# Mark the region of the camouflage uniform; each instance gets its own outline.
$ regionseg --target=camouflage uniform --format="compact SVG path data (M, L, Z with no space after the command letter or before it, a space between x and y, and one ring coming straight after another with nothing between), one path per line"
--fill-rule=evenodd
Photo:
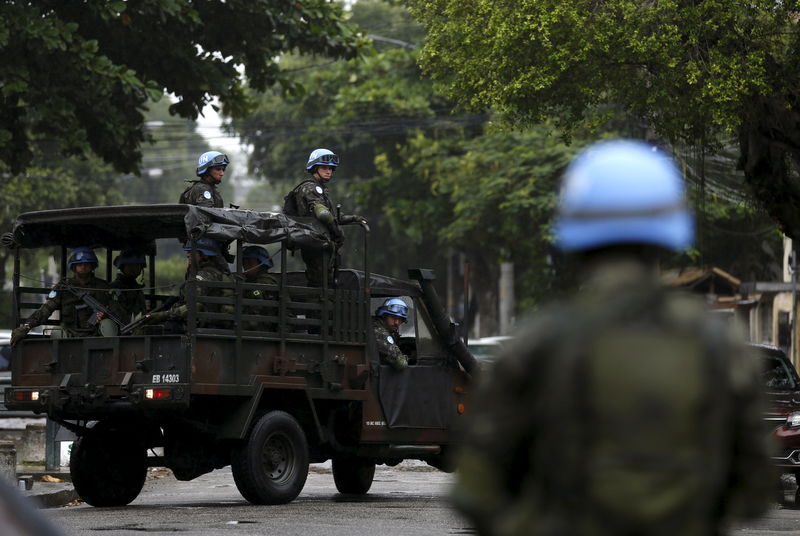
M89 290L89 294L116 314L121 315L121 310L111 303L109 290L110 286L105 280L92 276L86 284L80 284L77 279L67 278L56 285L48 296L47 301L25 321L32 327L43 324L56 310L60 310L60 326L68 336L99 336L99 323L94 326L89 324L89 320L95 315L94 311L70 291L63 288L64 282L77 290Z
M223 208L224 204L223 199L216 186L203 180L186 181L192 184L184 190L179 199L179 203L211 208Z
M296 199L299 215L305 217L315 217L314 210L317 204L325 207L334 216L334 223L328 229L333 240L336 245L337 252L331 256L331 260L328 270L328 283L330 287L334 285L335 265L334 259L343 243L343 234L336 218L336 211L333 203L329 196L327 186L321 181L308 179L297 187ZM321 287L324 269L324 261L323 252L317 251L301 250L301 256L306 265L306 276L309 282L310 286Z
M146 302L143 290L144 285L138 282L136 278L131 278L122 273L118 273L114 281L110 284L112 300L118 304L119 308L124 311L123 319L130 322L136 315L140 315L146 313Z
M757 364L728 330L705 312L703 304L695 298L662 290L642 263L619 261L598 266L581 294L567 303L547 308L518 330L517 338L498 360L490 378L476 393L468 432L459 459L461 472L452 499L484 535L563 534L716 535L722 518L751 517L764 511L772 491Z
M185 322L188 314L188 308L186 304L185 283L180 292L180 300L167 311L160 313L154 313L151 317L153 321L166 320ZM207 261L204 265L200 266L194 277L195 281L229 282L233 282L230 274L222 270L215 264ZM207 296L233 298L235 294L234 288L227 288L197 287L197 297ZM231 314L235 311L233 305L202 304L198 303L197 312L227 313ZM227 329L232 327L229 322L213 321L198 322L198 327L211 327Z
M210 208L224 208L224 203L223 198L215 185L200 179L201 180L186 181L192 183L181 195L178 203ZM226 260L232 262L232 258L228 252L228 246L229 242L219 242L219 248L222 253L221 257L214 260L213 262L217 263L219 268L225 272L227 269Z
M395 342L400 337L397 332L391 333L387 328L381 318L373 317L373 326L377 348L382 363L390 365L397 370L403 370L408 368L408 358L400 349Z
M248 289L243 293L243 297L247 299L276 300L278 299L277 293L260 289ZM277 326L275 323L257 322L248 322L244 324L246 330L261 331L277 331ZM266 272L261 272L252 280L248 278L247 282L252 283L268 285L277 285L278 281L273 275ZM277 317L277 310L273 309L271 310L261 306L247 306L243 308L244 314L263 315L270 315L270 313Z

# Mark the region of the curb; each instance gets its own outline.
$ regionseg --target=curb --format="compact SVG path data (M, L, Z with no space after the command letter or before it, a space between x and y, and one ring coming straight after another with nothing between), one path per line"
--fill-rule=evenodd
M29 499L39 508L52 508L64 506L80 498L71 483L71 476L68 471L57 470L53 471L48 471L43 468L27 466L18 466L18 479L26 478L32 480L32 488L22 491L23 495ZM49 482L42 479L48 476L62 480L59 482Z
M77 492L74 489L70 488L50 492L46 492L39 494L31 493L25 494L29 498L41 508L52 508L64 506L79 499Z

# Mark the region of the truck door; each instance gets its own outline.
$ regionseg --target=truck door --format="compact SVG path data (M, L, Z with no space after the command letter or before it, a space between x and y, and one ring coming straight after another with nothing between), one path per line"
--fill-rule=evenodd
M399 372L389 365L381 364L376 351L373 357L378 369L378 383L379 399L388 428L425 428L444 429L448 428L455 413L453 398L453 383L454 363L447 358L445 350L432 335L431 325L423 305L408 297L401 297L406 303L411 304L408 323L403 325L399 346L409 358L409 367Z

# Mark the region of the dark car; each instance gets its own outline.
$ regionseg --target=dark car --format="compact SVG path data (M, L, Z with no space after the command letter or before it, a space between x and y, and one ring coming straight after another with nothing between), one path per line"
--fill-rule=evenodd
M796 477L800 477L800 378L794 367L781 348L765 345L751 345L763 359L762 377L769 407L764 417L779 448L772 459L781 472L793 473Z

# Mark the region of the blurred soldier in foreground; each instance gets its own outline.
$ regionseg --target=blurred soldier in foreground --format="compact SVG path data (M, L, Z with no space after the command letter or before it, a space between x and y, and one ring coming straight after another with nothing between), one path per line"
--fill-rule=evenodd
M407 321L408 307L404 301L398 298L389 298L377 309L373 321L373 326L378 352L380 356L381 363L388 364L397 370L405 370L408 366L408 358L397 345L400 336L399 331L400 326Z
M186 180L191 183L180 196L179 203L212 208L220 208L224 207L223 199L216 186L221 183L229 160L227 156L217 151L208 151L199 156L196 173L200 180Z
M124 320L129 323L136 315L140 315L146 313L146 304L143 289L144 285L138 281L146 265L146 259L144 254L134 249L125 249L114 259L114 265L119 270L114 281L109 285L112 289L112 298L125 313Z
M118 317L121 321L121 310L111 303L109 285L105 280L95 277L94 272L98 265L98 260L92 247L77 247L72 251L68 261L68 268L73 271L74 276L62 280L49 292L47 301L33 313L23 325L13 330L11 340L12 346L27 335L32 328L45 322L56 310L60 310L60 331L53 330L53 334L70 337L86 336L115 335L118 326L106 316ZM101 311L96 307L92 307L92 302L107 311Z
M312 217L317 219L328 231L336 249L331 256L331 261L328 265L328 286L335 286L335 266L339 252L344 242L344 235L340 226L356 223L366 225L366 221L363 217L355 215L339 215L328 193L328 186L339 163L339 157L328 149L320 148L314 150L309 156L305 169L312 177L301 182L285 197L284 214L291 216ZM306 266L306 275L310 286L321 287L325 270L323 252L301 250L301 254Z
M724 521L762 514L773 492L756 359L752 359L729 328L705 312L703 303L692 296L669 292L658 285L655 260L659 249L682 250L691 244L694 228L685 202L682 178L672 161L664 154L639 142L617 141L594 145L579 155L566 172L555 230L560 249L575 253L587 273L580 293L564 303L551 305L523 324L476 395L463 449L459 456L460 474L452 499L483 535L707 535L718 534Z

